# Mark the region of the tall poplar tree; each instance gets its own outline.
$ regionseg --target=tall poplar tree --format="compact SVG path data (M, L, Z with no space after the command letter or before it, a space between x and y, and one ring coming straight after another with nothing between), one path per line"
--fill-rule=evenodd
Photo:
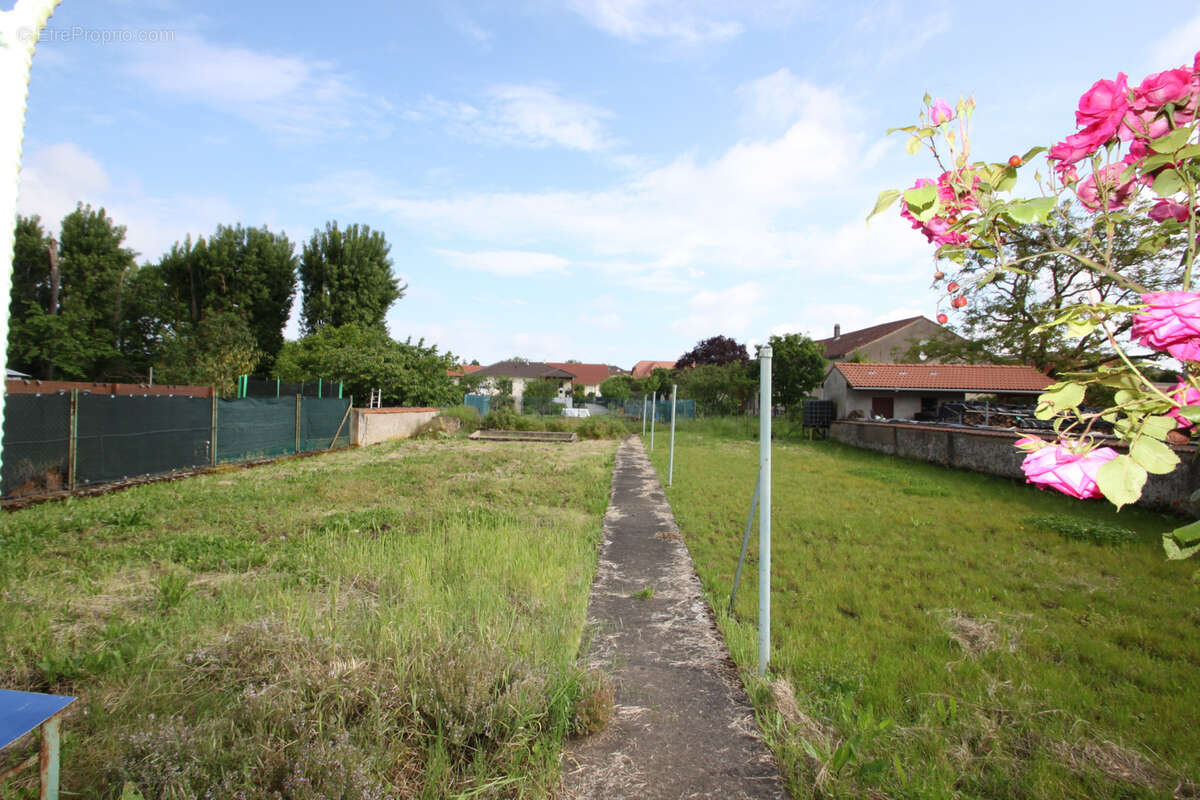
M381 232L373 231L367 225L351 224L342 231L335 221L327 223L323 231L317 230L303 249L300 261L300 276L303 294L301 326L305 334L312 334L324 326L340 327L349 324L383 329L385 316L391 305L403 296L407 286L401 285L392 271L392 262L389 256L390 246Z

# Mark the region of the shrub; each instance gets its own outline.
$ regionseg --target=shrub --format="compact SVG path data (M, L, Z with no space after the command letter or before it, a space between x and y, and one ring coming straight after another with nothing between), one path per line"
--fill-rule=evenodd
M534 430L535 420L523 416L511 408L500 408L491 410L483 419L481 427L485 429L496 430Z
M439 413L442 417L457 419L461 424L460 430L465 433L471 433L478 429L482 425L482 420L478 410L473 407L464 405L457 406L441 409Z
M575 429L578 436L585 439L598 439L621 438L630 432L624 420L610 415L601 416L584 418Z

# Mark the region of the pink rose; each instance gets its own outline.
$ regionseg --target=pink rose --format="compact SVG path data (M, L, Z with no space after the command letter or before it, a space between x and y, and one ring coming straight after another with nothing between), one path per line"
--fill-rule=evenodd
M1037 450L1028 454L1022 462L1022 469L1029 483L1035 484L1042 488L1049 487L1073 497L1084 499L1104 496L1096 483L1096 474L1101 465L1117 457L1118 453L1111 448L1101 447L1082 454L1074 452L1060 444L1054 444Z
M1120 183L1121 177L1129 165L1124 160L1097 170L1080 181L1076 189L1079 200L1087 209L1094 212L1099 210L1102 204L1101 187L1107 192L1107 210L1114 210L1126 207L1136 188L1136 181L1132 178Z
M1081 98L1076 114L1077 126L1087 126L1100 121L1111 122L1115 126L1128 108L1128 94L1127 75L1120 73L1115 81L1103 80L1097 81Z
M1200 405L1200 392L1188 381L1181 379L1177 384L1167 395L1177 402L1182 406ZM1174 407L1166 414L1177 420L1179 428L1187 429L1192 427L1193 423L1181 414L1179 408Z
M1186 222L1189 216L1189 211L1187 206L1168 198L1164 198L1157 201L1148 213L1148 216L1153 220L1160 223L1172 218L1181 223Z
M954 110L949 106L945 100L941 98L937 98L930 110L930 117L933 125L939 125L943 123L951 121L955 116Z
M1148 308L1134 314L1131 337L1146 347L1167 352L1180 361L1200 361L1200 293L1176 291L1145 293L1141 298Z
M1192 73L1188 68L1182 67L1147 76L1134 91L1133 109L1139 111L1149 108L1157 109L1169 103L1180 105L1191 96L1192 88L1191 83Z

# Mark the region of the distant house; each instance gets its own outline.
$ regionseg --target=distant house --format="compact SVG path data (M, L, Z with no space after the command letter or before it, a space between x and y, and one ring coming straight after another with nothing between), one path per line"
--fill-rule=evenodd
M499 393L501 380L507 379L512 382L512 394L516 408L520 411L525 387L528 382L541 379L546 379L558 382L558 397L565 397L571 394L574 376L570 372L542 362L501 361L480 369L472 371L472 375L486 378L479 389L480 393L494 395Z
M996 365L861 363L840 362L832 365L821 388L821 396L836 403L838 418L880 418L913 419L918 412L934 410L939 403L969 399L968 395L995 395L999 401L1030 403L1055 381L1033 367Z
M931 339L963 339L957 335L923 316L916 316L849 332L842 334L840 325L834 325L834 335L829 338L816 340L817 344L823 347L825 359L832 361L844 361L856 359L874 363L892 363L898 358L903 358L912 346ZM938 363L937 359L930 358L924 363Z
M547 362L550 366L569 373L573 376L572 387L582 387L585 394L589 393L597 397L601 396L600 385L611 376L624 372L618 368L605 364L587 364L576 362Z
M670 370L674 369L676 365L676 361L642 361L636 363L631 372L631 376L635 379L641 379L647 377L656 369L660 368Z
M485 368L481 365L462 364L460 367L446 370L446 374L450 377L453 383L458 385L460 379Z

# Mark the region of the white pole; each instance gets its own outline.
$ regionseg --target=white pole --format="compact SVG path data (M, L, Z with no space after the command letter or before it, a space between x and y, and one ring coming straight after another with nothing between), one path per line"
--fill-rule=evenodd
M759 615L758 658L760 675L765 675L769 660L770 646L770 570L771 547L770 543L771 529L771 449L772 403L771 366L773 351L768 344L759 350L760 368L760 478L759 501Z
M655 429L657 399L657 392L655 391L652 395L650 415L651 444L650 448L653 452L655 440Z
M677 384L673 384L672 389L672 406L669 463L668 478L668 488L672 487L673 479L674 449L675 441L676 419Z

